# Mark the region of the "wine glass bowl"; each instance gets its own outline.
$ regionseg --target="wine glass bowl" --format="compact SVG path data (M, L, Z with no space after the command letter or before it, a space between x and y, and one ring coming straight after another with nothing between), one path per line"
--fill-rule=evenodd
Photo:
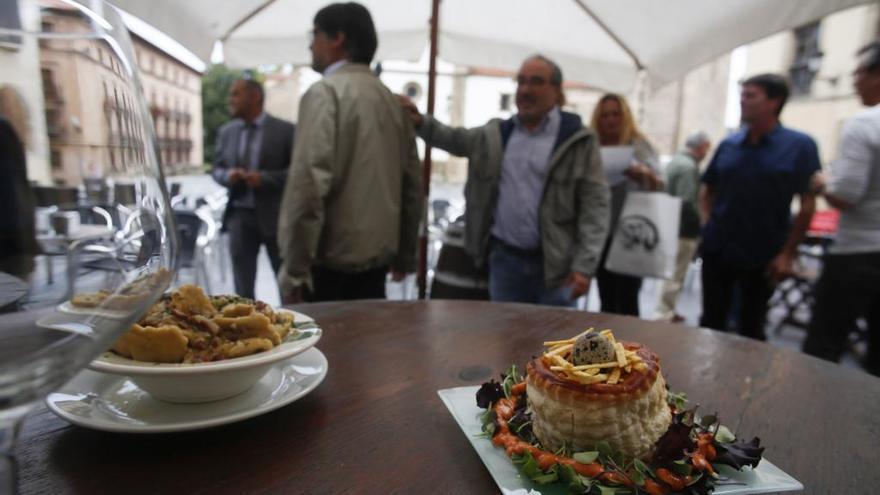
M99 0L11 0L0 9L0 161L3 184L0 188L0 421L7 455L12 451L16 427L23 415L52 391L58 388L105 350L168 288L176 269L176 231L164 179L156 151L154 125L140 83L134 49L128 32L116 8ZM105 298L88 311L65 312L59 309L74 296L99 293ZM122 185L128 194L117 201L112 192ZM51 318L52 325L36 324Z

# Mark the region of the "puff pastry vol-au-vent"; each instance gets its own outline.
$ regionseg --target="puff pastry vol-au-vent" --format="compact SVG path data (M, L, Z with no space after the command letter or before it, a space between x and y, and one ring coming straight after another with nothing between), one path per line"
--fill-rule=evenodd
M672 420L672 414L666 400L667 391L658 356L644 345L616 341L611 330L595 332L591 329L571 339L543 343L548 350L527 364L526 386L534 433L545 449L552 452L566 445L575 451L592 450L598 442L605 441L613 448L629 456L646 459L651 456L655 443L667 430Z

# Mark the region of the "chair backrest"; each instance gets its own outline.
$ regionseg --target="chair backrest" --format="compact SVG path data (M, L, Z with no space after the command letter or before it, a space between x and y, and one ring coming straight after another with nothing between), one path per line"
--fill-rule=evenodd
M118 183L114 185L114 201L119 204L130 206L135 204L137 200L136 188L135 184L122 184Z
M36 206L43 207L55 206L65 204L76 204L79 199L79 191L77 187L57 187L33 186L32 189L34 195Z
M155 214L146 210L138 209L131 212L125 220L122 228L117 234L116 241L118 246L134 256L135 263L139 266L144 265L151 258L156 257L162 248L161 223Z
M170 197L174 197L179 195L181 190L181 183L177 182L172 182L174 183L169 183L169 195Z
M196 212L187 210L174 210L174 216L177 227L179 242L178 250L179 254L179 266L185 268L189 268L193 266L196 255L197 243L204 222Z
M121 228L120 218L117 211L112 205L106 204L99 205L93 204L63 204L58 207L58 211L70 211L79 213L81 224L100 225L105 225L109 228Z
M85 200L92 203L109 203L111 200L111 190L110 186L104 178L84 178L83 182L85 193Z
M449 222L448 213L451 205L450 201L443 199L433 199L431 203L433 215L433 225L441 224L441 222Z

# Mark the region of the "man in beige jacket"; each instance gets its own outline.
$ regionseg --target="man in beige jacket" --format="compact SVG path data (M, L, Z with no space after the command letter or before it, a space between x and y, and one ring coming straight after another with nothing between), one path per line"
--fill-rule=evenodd
M414 129L395 97L368 68L378 44L376 33L369 11L357 3L336 3L322 9L315 15L311 47L313 68L325 76L307 91L301 99L295 151L281 206L278 234L283 264L278 276L285 302L337 300L384 297L386 276L390 269L396 281L415 269L416 245L423 204L420 163L417 154Z

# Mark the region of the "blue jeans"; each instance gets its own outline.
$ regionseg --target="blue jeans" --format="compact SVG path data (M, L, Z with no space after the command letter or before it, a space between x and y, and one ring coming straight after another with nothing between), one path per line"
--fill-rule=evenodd
M562 286L550 289L545 289L544 282L543 257L539 252L529 252L509 246L493 238L490 245L489 266L489 290L491 300L501 302L517 302L571 307L575 307L576 299L572 300L570 286Z

